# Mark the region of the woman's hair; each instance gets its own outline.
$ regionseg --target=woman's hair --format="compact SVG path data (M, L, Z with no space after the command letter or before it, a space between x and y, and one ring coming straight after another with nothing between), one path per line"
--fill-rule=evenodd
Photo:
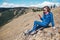
M50 6L46 6L44 7L43 8L43 9L46 8L49 13L51 11L49 7Z

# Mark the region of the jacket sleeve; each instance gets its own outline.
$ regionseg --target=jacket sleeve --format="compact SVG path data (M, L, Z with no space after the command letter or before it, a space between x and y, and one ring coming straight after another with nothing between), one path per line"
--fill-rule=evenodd
M44 18L44 13L42 18L40 18L43 22Z
M54 25L54 21L53 14L51 14L51 23L53 28L55 24Z

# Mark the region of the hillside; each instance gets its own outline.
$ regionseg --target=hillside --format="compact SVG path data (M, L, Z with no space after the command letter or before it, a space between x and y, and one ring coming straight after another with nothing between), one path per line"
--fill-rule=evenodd
M38 10L36 11L40 11L40 8L35 7L37 8L33 7L15 7L13 8L0 8L0 20L1 18L0 23L0 27L12 21L13 19L18 17L24 14L28 14L27 13L32 11L33 10L34 11ZM34 9L35 9L36 10L34 10Z
M45 28L43 31L39 30L40 31L36 34L32 36L31 35L29 36L24 36L23 33L24 32L27 30L32 28L33 26L34 19L35 20L39 20L39 16L38 18L37 14L41 14L42 16L42 12L33 12L29 10L30 11L26 14L21 15L23 16L19 16L19 17L14 19L10 22L6 24L0 28L0 40L60 40L60 33L57 31L52 31L51 27L49 28ZM58 8L52 9L52 11L54 14L55 23L55 27L59 27L60 27L60 7ZM60 28L58 28L58 29L59 29Z

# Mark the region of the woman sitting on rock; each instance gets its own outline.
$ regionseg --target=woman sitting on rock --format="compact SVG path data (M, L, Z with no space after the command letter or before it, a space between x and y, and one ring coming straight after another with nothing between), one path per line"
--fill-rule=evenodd
M35 31L41 28L41 27L45 28L49 26L48 25L51 23L52 24L52 28L55 29L54 25L54 21L53 14L48 6L44 6L46 7L43 7L43 16L42 18L39 14L39 16L42 21L43 22L38 21L34 21L34 25L33 28L28 32L24 34L29 35L33 32L37 32Z

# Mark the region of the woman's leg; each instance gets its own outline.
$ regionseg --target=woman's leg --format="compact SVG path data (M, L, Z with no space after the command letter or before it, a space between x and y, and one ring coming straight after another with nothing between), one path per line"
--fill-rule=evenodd
M37 30L42 27L43 24L39 21L34 21L34 25L31 31L28 32L30 33Z

